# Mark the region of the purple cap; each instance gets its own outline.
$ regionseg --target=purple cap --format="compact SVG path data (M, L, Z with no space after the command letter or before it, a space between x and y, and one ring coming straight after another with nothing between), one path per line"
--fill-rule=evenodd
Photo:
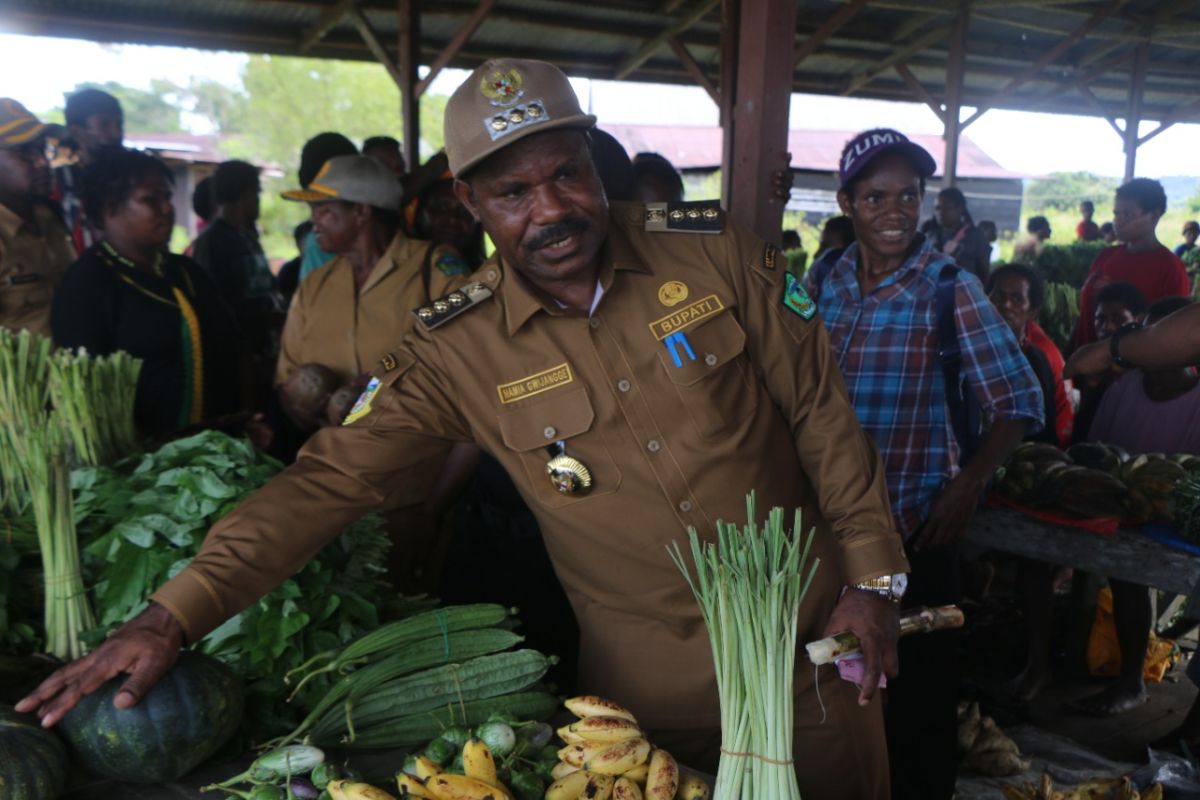
M908 157L921 177L927 178L932 176L936 169L936 162L928 151L911 141L903 134L893 129L880 128L862 132L849 141L843 150L839 166L839 177L842 187L847 184L876 158L886 153L900 153Z

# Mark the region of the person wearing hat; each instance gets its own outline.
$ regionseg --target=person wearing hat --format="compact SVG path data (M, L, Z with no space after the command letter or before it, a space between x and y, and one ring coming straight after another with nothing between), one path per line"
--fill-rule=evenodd
M359 155L359 150L347 137L340 133L327 131L310 138L302 147L297 175L300 186L306 188L329 159L343 155ZM317 243L315 233L310 231L306 238L302 252L302 260L299 278L301 282L311 273L333 260L335 254L329 253L321 249Z
M50 170L47 152L47 127L12 98L0 98L0 326L16 330L27 328L40 335L50 336L50 310L54 292L75 255L66 230L50 202Z
M959 601L956 547L992 474L1025 435L1041 429L1044 412L1039 384L1008 325L991 304L975 274L958 266L917 231L925 183L936 167L930 154L894 129L875 129L858 134L846 144L839 161L839 207L852 221L856 239L814 287L818 308L859 420L881 451L895 524L903 537L913 571L904 605L943 605ZM893 792L898 798L950 798L954 792L956 767L957 643L951 631L907 638L899 644L900 674L888 687L887 727ZM944 372L939 352L961 351L957 366L992 425L967 460L960 457L972 442L958 440L952 377Z
M401 231L401 188L392 171L382 162L369 156L343 155L329 159L307 187L283 192L284 199L308 203L319 248L335 255L335 259L300 284L291 303L284 326L274 378L281 404L293 423L307 432L329 419L316 420L307 415L294 381L303 379L298 367L314 363L335 372L339 385L354 385L356 394L367 384L364 377L401 338L415 320L409 311L465 284L466 267L451 246L409 238ZM440 458L413 472L383 504L390 530L404 530L409 538L391 552L391 573L402 585L436 592L443 552L430 514L421 509L443 467Z
M720 745L719 704L709 641L697 604L665 548L694 529L712 541L717 520L744 521L747 491L756 491L758 508L800 509L820 564L798 621L802 641L853 628L864 644L863 686L851 685L825 666L818 699L814 671L802 657L795 674L796 771L805 798L889 797L878 679L896 671L897 610L907 564L892 523L878 453L859 427L815 309L777 250L726 218L716 203L608 205L590 156L587 133L596 119L582 112L566 75L544 62L506 59L483 63L455 92L445 108L445 143L459 198L481 222L498 249L463 288L416 310L416 325L390 351L343 427L318 432L295 465L215 526L193 563L153 596L153 605L85 659L55 674L19 706L52 724L103 676L132 672L116 702L133 704L174 660L180 642L196 640L284 578L350 521L382 500L403 470L454 442L475 442L502 463L533 510L581 628L579 690L606 696L632 709L653 740L688 765L714 770Z
M67 141L72 144L77 157L74 161L54 167L53 195L68 225L77 256L81 256L90 246L103 239L102 221L88 219L82 204L82 170L97 159L107 150L121 147L123 143L124 127L123 111L118 100L109 93L92 87L67 96L64 110Z

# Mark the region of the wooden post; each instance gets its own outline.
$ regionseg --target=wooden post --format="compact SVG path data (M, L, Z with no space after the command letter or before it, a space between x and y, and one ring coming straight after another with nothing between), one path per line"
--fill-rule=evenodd
M736 94L738 47L738 23L740 16L741 0L723 0L721 8L721 43L719 97L719 121L722 128L722 150L721 195L723 207L729 209L731 190L734 133L734 116L733 112Z
M731 159L724 165L730 190L725 202L729 212L763 239L778 244L781 237L782 215L786 201L775 197L772 184L775 173L788 167L788 124L793 73L793 53L797 16L797 3L793 0L742 0L739 24L736 94L733 110L732 131L726 130L726 136L732 135Z
M409 171L420 165L420 104L417 90L420 53L420 42L418 0L398 0L398 47L401 99L402 133L404 153Z
M944 131L943 188L955 186L957 179L957 168L959 145L961 134L961 121L960 116L970 11L969 0L963 0L955 20L947 63L946 98L944 120Z
M1149 42L1145 41L1138 43L1131 80L1127 114L1124 127L1125 181L1133 179L1135 175L1137 150L1139 145L1139 128L1141 119L1143 94L1148 63Z

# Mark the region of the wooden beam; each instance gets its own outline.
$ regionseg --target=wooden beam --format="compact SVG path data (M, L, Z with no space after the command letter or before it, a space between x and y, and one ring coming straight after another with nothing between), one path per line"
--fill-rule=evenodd
M669 45L681 63L693 78L707 93L716 105L720 106L720 98L719 93L700 65L694 58L683 43L676 36L672 36L667 39Z
M649 59L661 46L667 42L668 37L682 33L696 24L718 4L721 0L704 0L690 13L677 21L647 41L634 53L622 61L618 66L614 75L614 79L623 80Z
M941 19L949 12L930 12L932 13L913 14L905 21L900 23L891 34L891 42L897 43L921 31L927 30L934 24L942 25Z
M798 65L821 46L835 33L840 29L864 7L870 0L851 0L849 2L818 27L816 31L797 47L794 56L794 65Z
M737 89L739 30L741 0L721 0L721 44L719 98L719 118L722 129L721 180L721 195L723 207L729 209L732 195L734 128L735 116L734 111Z
M1076 42L1126 4L1130 0L1111 0L1107 4L1093 14L1082 24L1039 58L1028 68L1011 80L1008 84L979 105L974 113L964 122L962 127L966 128L990 108L1013 94L1022 86L1042 72L1044 68L1062 55Z
M905 82L916 97L925 103L944 125L946 118L942 107L921 83L905 64L896 64L893 68Z
M788 149L788 127L793 71L793 52L798 6L795 0L742 0L739 27L737 98L734 108L732 161L722 166L732 172L728 211L765 241L779 244L782 231L782 216L786 201L775 193L773 186L775 174L789 168Z
M970 0L963 0L955 19L950 44L950 49L947 60L946 97L943 138L945 143L943 165L943 187L953 187L957 181L958 152L961 134L961 115L962 97L966 66L966 56L970 11Z
M349 12L357 6L359 0L340 0L335 5L322 12L317 21L303 33L300 42L299 48L302 53L307 51L342 21Z
M1191 115L1200 111L1200 97L1189 103L1181 106L1162 119L1158 127L1139 138L1138 143L1141 146L1174 125L1185 120Z
M857 76L840 93L845 96L851 95L872 81L875 77L883 72L892 68L895 64L907 62L914 54L947 37L950 33L949 29L939 28L934 28L904 47L894 52L883 60L876 62L865 71Z
M410 171L419 165L420 119L420 99L416 91L420 53L420 20L417 0L397 0L398 27L397 32L397 45L400 77L401 109L405 157Z
M495 0L481 0L472 14L432 63L426 76L417 83L415 90L417 97L421 97L438 74L458 53L482 23L494 5Z
M1075 88L1106 120L1121 139L1125 138L1125 132L1118 123L1115 118L1086 84L1077 84Z
M1149 42L1138 44L1129 91L1128 111L1124 125L1125 180L1129 181L1135 176L1137 151L1139 144L1139 130L1142 113L1142 106L1148 61Z
M387 71L399 88L403 86L403 78L399 68L386 49L363 12L360 8L355 7L350 10L347 15L361 36L374 57Z

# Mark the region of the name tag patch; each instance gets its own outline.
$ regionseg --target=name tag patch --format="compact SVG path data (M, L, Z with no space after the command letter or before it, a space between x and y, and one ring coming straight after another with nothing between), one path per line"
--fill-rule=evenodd
M31 284L40 282L43 277L39 274L33 273L35 274L21 274L11 276L9 280L10 285L15 286Z
M718 313L725 308L719 296L712 294L676 311L649 324L650 329L657 340L661 341L699 321Z
M559 365L538 373L497 387L499 398L502 404L508 404L549 390L573 382L573 375L567 362Z

